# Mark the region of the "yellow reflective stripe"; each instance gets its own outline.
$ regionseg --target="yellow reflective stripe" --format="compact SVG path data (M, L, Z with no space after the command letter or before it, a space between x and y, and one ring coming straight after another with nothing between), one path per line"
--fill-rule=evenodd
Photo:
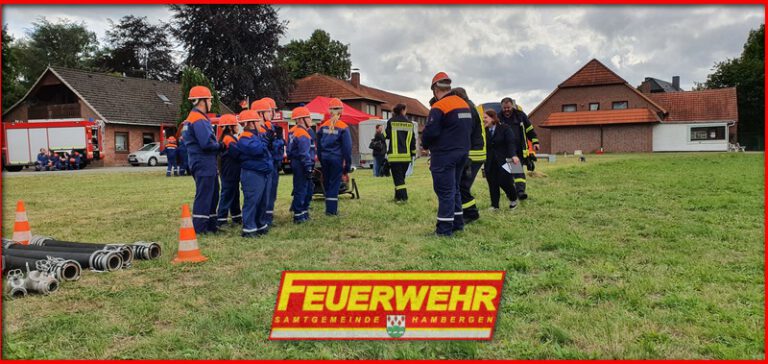
M393 126L393 134L390 140L391 140L391 145L393 154L400 154L398 150L398 138L397 131L396 131Z
M526 179L524 178L515 178L514 181L514 183L525 183L526 181Z
M476 200L474 199L466 203L462 204L462 209L466 209L470 207L475 205L476 204Z
M533 143L539 143L539 142L538 138L532 138L531 141Z
M402 185L397 185L395 186L395 190L401 190L406 189L406 185L404 184Z
M523 157L526 158L529 156L529 152L527 148L523 150Z
M405 145L406 150L406 154L410 155L410 146L412 138L413 133L412 132L412 128L411 126L411 130L408 131L406 141L406 147Z
M534 128L533 125L529 125L529 126L530 127L526 128L526 132L528 132L532 130Z

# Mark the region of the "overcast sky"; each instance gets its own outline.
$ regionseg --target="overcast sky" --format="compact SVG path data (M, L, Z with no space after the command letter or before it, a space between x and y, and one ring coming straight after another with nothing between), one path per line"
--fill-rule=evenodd
M530 111L561 82L593 58L597 58L633 85L639 85L645 77L654 77L670 81L673 75L681 75L681 87L689 90L695 82L703 82L715 62L739 56L749 31L764 23L763 6L653 6L425 6L279 6L279 17L289 21L287 33L281 43L296 39L306 39L317 27L328 31L333 38L349 45L353 66L360 69L363 84L415 97L426 104L430 97L429 82L436 72L445 71L452 77L455 86L464 86L473 100L479 102L497 101L505 95L515 98ZM117 20L125 15L147 16L151 22L170 20L171 12L164 6L3 6L3 21L15 37L22 37L31 27L31 23L42 13L51 21L63 18L83 22L103 40L109 19Z

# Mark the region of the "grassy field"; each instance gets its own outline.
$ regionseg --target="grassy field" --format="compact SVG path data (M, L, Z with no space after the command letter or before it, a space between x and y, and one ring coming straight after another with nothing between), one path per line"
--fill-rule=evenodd
M3 234L10 237L16 200L25 199L33 233L74 241L105 242L160 241L165 252L158 261L140 261L131 269L110 274L85 273L80 281L66 284L55 295L3 301L3 357L8 358L639 358L764 358L764 241L763 154L708 154L650 154L589 156L585 164L560 156L555 164L538 164L545 177L528 179L530 199L514 211L488 212L487 182L479 176L474 187L483 217L454 238L428 237L435 224L436 202L427 168L422 160L408 182L410 201L404 206L392 203L392 179L372 178L369 170L355 172L363 199L340 201L341 219L322 217L322 202L313 202L314 221L298 227L289 223L290 176L281 177L276 228L261 240L243 240L234 227L221 236L198 238L203 253L211 259L205 264L176 266L169 263L176 249L181 203L192 203L194 186L191 178L166 178L161 168L152 173L115 173L23 176L3 175ZM271 342L267 339L281 271L286 270L507 270L507 276L495 337L491 342Z

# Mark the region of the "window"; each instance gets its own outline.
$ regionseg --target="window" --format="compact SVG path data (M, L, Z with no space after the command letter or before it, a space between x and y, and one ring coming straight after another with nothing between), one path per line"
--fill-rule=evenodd
M589 111L598 111L600 108L600 104L598 103L589 103Z
M616 101L612 103L612 109L616 110L621 109L628 109L628 101Z
M128 139L128 133L126 132L115 132L114 136L115 144L115 152L118 152L127 153L129 144Z
M143 133L143 137L142 135L143 140L143 144L147 144L152 143L155 141L154 138L154 133Z
M382 118L385 119L390 119L392 116L392 111L384 110L382 110Z
M690 141L722 140L726 139L726 126L718 126L714 127L690 127Z
M577 105L575 104L565 104L563 105L562 106L562 112L576 112L577 110Z
M366 104L365 107L365 112L370 115L374 115L373 116L377 115L376 109L376 105L372 104Z

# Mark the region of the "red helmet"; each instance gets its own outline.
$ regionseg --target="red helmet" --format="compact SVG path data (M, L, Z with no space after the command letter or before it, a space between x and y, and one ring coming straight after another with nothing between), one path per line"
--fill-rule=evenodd
M339 108L343 108L343 104L341 100L337 98L332 98L329 102L329 107L330 109Z
M292 110L291 119L294 120L301 118L307 117L311 117L311 114L309 110L305 107L297 107Z
M254 111L259 112L271 111L272 109L271 105L266 101L264 99L260 99L253 102L250 109Z
M240 122L261 121L261 116L256 111L252 110L243 110L239 115L239 120Z
M444 72L439 72L432 78L431 88L435 88L435 85L446 86L450 86L451 82L451 80L449 76Z
M211 91L206 87L204 86L195 86L190 89L188 100L205 99L211 99L212 97Z
M265 97L260 100L262 100L268 102L268 103L272 109L277 109L277 106L275 102L272 98L266 97Z
M221 116L219 120L218 125L222 126L233 125L238 125L238 121L235 115L233 114L225 114Z

